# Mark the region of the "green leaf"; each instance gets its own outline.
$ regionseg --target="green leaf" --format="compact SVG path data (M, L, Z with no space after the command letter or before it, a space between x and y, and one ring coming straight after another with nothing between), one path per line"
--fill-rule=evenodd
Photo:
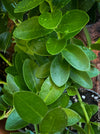
M91 49L96 50L100 50L100 37L95 43L91 45Z
M39 16L39 24L45 28L48 29L55 29L59 24L62 18L62 12L59 10L56 11L51 13L47 12L44 13Z
M55 132L59 132L60 130L60 132L66 127L67 121L67 117L63 109L59 108L56 108L54 109L46 114L46 115L40 124L40 132L43 133L53 133L54 134Z
M28 45L28 47L32 52L34 54L42 56L47 56L51 55L47 52L46 47L47 38L39 38L41 39L37 39L29 41L27 45Z
M8 73L14 76L17 75L17 71L15 67L16 66L10 66L6 68L5 71L8 75Z
M6 51L6 50L11 42L11 34L9 32L5 32L1 34L0 35L0 50L2 50Z
M49 12L50 8L48 3L44 1L44 2L40 4L39 9L39 10L41 14L47 12Z
M74 69L71 69L70 76L71 79L83 87L88 89L92 89L93 85L92 81L89 76L86 72L79 71Z
M89 105L91 110L91 114L90 118L99 110L98 105L90 104L92 105Z
M70 73L70 67L68 63L64 60L60 59L59 57L55 57L53 61L52 62L50 69L50 74L52 79L55 84L59 87L63 86L68 80Z
M53 103L60 97L63 92L65 88L65 84L63 87L58 87L53 83L49 77L44 81L44 82L41 88L41 90L39 96L44 100L47 105L49 105Z
M80 121L81 118L79 114L72 110L67 108L63 108L64 112L65 111L68 118L67 122L67 126L71 126L75 124Z
M43 27L39 25L38 21L38 17L36 16L34 17L33 17L23 22L15 29L14 33L13 33L16 38L26 40L36 39L37 38L42 37L52 32L52 30L43 28Z
M63 93L55 102L50 105L48 105L48 108L51 109L58 107L63 107L64 108L68 105L69 101L69 96L65 93Z
M67 33L71 33L82 29L88 22L89 21L89 17L86 13L86 12L79 10L70 10L72 11L67 11L67 12L63 17L61 21L61 22L56 30L59 32L63 33L63 32Z
M74 44L79 46L83 46L84 48L84 43L80 40L76 38L72 38L71 40L71 44Z
M36 73L37 74L35 74L37 78L45 78L49 75L50 71L50 64L52 63L48 62L42 65L38 68L37 67Z
M8 108L7 104L3 101L2 97L0 95L0 111L6 111L7 107Z
M67 5L71 0L52 0L53 8L55 9L59 9Z
M9 93L12 94L16 92L20 91L20 89L16 84L14 80L14 78L11 74L7 74L7 86L9 90Z
M55 55L59 53L65 48L66 44L66 40L64 39L59 40L55 38L49 38L46 44L47 51L52 55Z
M25 83L24 79L22 75L16 75L15 77L14 75L14 80L18 87L22 90L28 90L28 88Z
M29 59L27 59L24 61L23 68L23 76L26 84L29 89L35 92L37 90L39 90L40 86L39 84L41 83L41 80L35 77L35 71L37 66L35 62Z
M8 130L17 130L22 128L28 125L28 123L22 120L22 119L18 114L15 109L8 117L6 122L5 129Z
M97 68L93 67L91 67L89 71L87 71L88 74L90 78L91 78L98 76L100 73L100 72Z
M22 0L22 1L18 3L14 11L15 13L24 12L34 8L41 4L44 0Z
M67 88L67 94L70 96L75 96L77 94L75 88L76 87L71 87Z
M16 13L18 14L14 13L14 2L11 0L10 1L6 0L1 0L4 6L8 12L14 19L18 19L22 20L23 18L23 14L22 14ZM15 1L15 3L16 3L16 2Z
M80 45L80 47L88 57L90 61L96 59L97 56L96 55L94 52L86 47L81 47Z
M40 97L31 92L25 91L27 92L23 91L25 92L18 92L14 94L14 105L16 110L20 116L23 120L29 123L38 124L43 118L47 111L47 107L43 101Z
M83 52L77 45L67 45L65 50L62 51L62 54L66 61L72 66L76 69L82 71L88 71L90 68L90 63L89 59L85 53L84 54L84 50Z
M75 128L79 133L80 131L80 134L86 134L83 128L76 124L71 127Z
M18 73L19 74L23 73L22 72L22 68L24 60L29 57L29 56L22 52L18 52L15 56L15 66Z

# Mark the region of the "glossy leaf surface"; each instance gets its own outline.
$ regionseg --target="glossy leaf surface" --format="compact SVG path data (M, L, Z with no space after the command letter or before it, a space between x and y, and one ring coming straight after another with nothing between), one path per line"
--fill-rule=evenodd
M62 18L62 12L59 10L56 11L51 13L47 12L44 13L39 16L39 24L45 28L48 29L53 29L57 27L57 26L60 22Z
M85 72L80 71L73 69L71 69L70 76L71 79L80 85L85 88L90 89L93 87L92 81L88 74Z
M61 131L66 127L67 121L67 117L64 111L65 110L63 110L60 108L56 108L54 109L46 114L46 115L42 121L40 125L40 132L43 133L53 133Z
M44 0L22 0L22 1L18 3L14 11L15 13L24 12L36 7L41 4Z
M40 122L46 113L47 112L47 108L45 104L42 99L38 96L31 92L17 92L19 93L15 93L14 96L14 105L16 110L23 120L27 121L25 122L36 124Z
M70 73L70 67L68 63L64 60L60 59L57 57L56 56L52 62L50 69L50 74L52 79L55 84L59 87L63 86L67 81L69 77Z
M42 37L52 32L52 30L48 29L46 29L41 26L40 25L38 22L38 17L33 17L29 19L20 24L15 30L14 33L13 33L16 38L26 40L36 39L37 38Z
M28 123L22 120L22 119L18 114L15 109L9 116L7 119L6 124L5 126L6 130L17 130L22 128L28 125Z
M59 87L56 86L49 77L44 81L44 82L41 88L40 94L39 94L42 99L44 100L47 105L49 105L53 103L60 97L63 92L65 88L65 86Z
M66 45L66 40L64 39L59 40L55 38L49 38L46 44L47 51L52 55L58 54L59 53L63 50Z
M72 110L67 108L63 108L66 113L66 114L68 118L67 122L67 126L71 126L75 124L80 121L81 118L79 114Z
M64 33L62 32L69 33L70 33L80 30L88 23L89 19L88 15L83 11L79 10L70 10L72 11L67 11L67 12L63 17L61 22L56 30L59 32Z
M88 71L90 68L90 62L88 57L87 56L78 46L74 45L67 45L65 50L62 51L62 54L66 61L72 66L78 70L83 71Z

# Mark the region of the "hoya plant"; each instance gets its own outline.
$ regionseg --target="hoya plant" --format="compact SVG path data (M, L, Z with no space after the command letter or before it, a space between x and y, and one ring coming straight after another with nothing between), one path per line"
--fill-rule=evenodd
M94 44L92 44L86 25L89 21L89 17L87 13L91 8L96 1L94 0L75 0L77 1L71 0L11 0L9 1L5 0L1 0L8 13L8 16L14 21L15 25L12 36L13 40L15 44L13 57L12 59L12 63L9 63L2 55L2 57L9 65L5 71L7 73L6 82L0 82L4 85L0 92L0 109L3 113L1 114L0 119L7 118L6 122L5 129L9 131L14 131L16 130L21 131L17 134L27 133L34 134L73 134L73 132L77 132L79 134L96 134L100 131L96 128L100 126L99 122L92 122L91 118L98 110L98 106L93 104L89 105L83 102L78 90L81 86L87 89L92 89L93 86L91 78L97 76L99 72L91 62L91 60L95 60L96 56L92 49L100 50L100 39ZM83 28L85 35L87 39L87 45L80 40L75 38L75 37ZM34 132L26 130L25 132L20 130L30 124L34 125ZM70 100L70 96L75 96L77 94L78 102L74 103Z

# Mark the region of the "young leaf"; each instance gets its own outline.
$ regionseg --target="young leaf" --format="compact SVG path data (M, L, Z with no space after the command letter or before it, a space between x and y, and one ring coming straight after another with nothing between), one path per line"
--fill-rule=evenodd
M61 22L56 30L59 32L63 33L63 32L67 33L71 33L82 29L88 22L89 21L89 17L86 13L86 12L79 10L70 10L72 11L67 11L67 12L63 17L61 21Z
M75 124L80 121L81 118L79 114L72 110L67 108L63 108L64 112L65 111L68 118L67 122L67 126L71 126Z
M16 110L20 116L23 120L29 123L38 124L43 118L47 111L47 107L43 101L40 97L31 92L25 91L27 92L18 92L14 94L14 105Z
M100 73L100 72L97 68L93 67L91 67L89 71L87 71L88 74L90 78L91 78L98 76Z
M37 78L45 78L49 75L50 71L50 64L52 63L48 62L42 65L38 68L37 69L35 74Z
M43 133L53 133L54 134L55 132L59 132L60 131L61 132L66 126L67 122L67 118L66 114L63 109L59 108L56 108L54 109L46 114L46 115L40 124L40 132Z
M55 102L50 105L48 105L48 108L51 109L58 107L63 107L64 108L68 105L69 101L69 96L65 93L61 95Z
M46 29L41 26L40 25L38 22L38 17L36 16L34 17L33 17L23 22L15 29L14 33L13 33L16 38L26 40L36 39L37 38L42 37L52 32L52 30L48 29Z
M17 130L22 128L28 125L28 123L22 120L22 119L18 114L15 109L9 116L7 119L5 127L6 130Z
M43 82L42 81L41 79L37 79L35 76L35 71L37 66L35 62L29 59L27 59L24 61L23 68L23 76L26 84L29 89L35 92L37 89L38 91L40 87L38 87L42 84L39 84Z
M64 60L60 59L57 57L55 57L51 65L50 70L50 74L52 79L55 84L59 87L63 86L67 81L69 77L70 73L70 67L68 63Z
M49 77L44 81L44 82L41 88L41 90L39 96L44 100L47 105L49 105L55 102L62 94L65 88L65 84L63 87L58 87L53 83Z
M44 0L22 0L22 1L18 3L14 11L15 13L24 12L34 8L41 4Z
M90 89L94 86L93 85L92 81L89 76L86 72L79 71L74 69L71 69L70 76L71 79L80 85L85 88Z
M46 44L47 51L52 55L55 55L59 53L63 50L66 45L66 40L64 39L59 40L55 38L49 38Z
M48 29L55 29L59 24L62 18L62 12L59 10L56 11L51 13L47 12L44 13L39 16L39 24L45 28Z
M44 1L44 2L40 4L39 9L39 10L41 14L47 12L49 12L50 8L48 3Z
M89 59L85 53L84 54L84 50L83 52L77 45L67 45L65 50L62 51L62 54L66 61L72 66L78 70L83 71L88 71L90 68L90 63Z

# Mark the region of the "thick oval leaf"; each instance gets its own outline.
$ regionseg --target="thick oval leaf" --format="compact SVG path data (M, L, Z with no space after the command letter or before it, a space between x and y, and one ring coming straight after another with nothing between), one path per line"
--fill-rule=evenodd
M52 109L53 109L57 107L63 107L64 108L68 105L69 101L69 95L68 97L67 93L63 93L55 102L50 105L48 105L49 110Z
M45 12L49 12L50 11L50 7L48 3L44 1L44 2L40 4L39 9L39 10L41 14Z
M70 73L70 67L68 63L64 60L63 60L58 57L56 57L53 61L50 68L50 74L52 79L55 84L59 87L63 86L67 81L69 77Z
M70 10L72 11L67 11L67 12L63 17L61 22L56 30L59 32L63 33L63 32L67 33L71 33L82 29L88 22L89 21L89 17L86 13L86 12L79 10Z
M72 66L78 70L83 71L88 71L90 68L90 63L89 59L85 53L80 49L82 48L80 48L76 45L67 45L65 50L62 51L62 54L66 61Z
M43 133L53 133L54 134L55 132L59 132L60 130L60 132L66 127L67 121L67 117L65 112L63 112L65 111L60 108L56 108L54 109L46 114L46 115L42 121L40 125L40 132Z
M97 76L100 74L100 72L97 68L91 67L89 71L87 71L88 74L90 78L96 77Z
M8 91L11 95L12 94L16 92L20 91L20 89L17 85L14 80L14 78L11 74L7 74L7 83Z
M22 128L28 125L28 123L22 120L22 119L18 114L15 109L9 116L7 119L5 127L6 130L17 130Z
M71 79L80 85L85 88L90 89L94 86L93 85L92 81L89 76L86 72L79 71L74 69L71 69L70 76Z
M47 38L39 38L41 39L37 39L29 41L27 45L28 45L28 47L33 53L34 54L42 56L47 56L51 55L47 52L46 47Z
M66 39L63 39L59 40L55 38L49 38L46 44L47 51L52 55L58 54L59 53L63 50L66 45Z
M33 17L23 22L15 29L14 33L13 33L16 38L25 40L29 40L38 38L48 34L52 32L52 30L43 28L43 27L39 25L38 21L38 17Z
M38 124L42 119L46 113L47 111L47 107L41 98L35 94L31 92L29 92L25 91L27 92L18 92L14 94L14 105L16 110L22 119L29 123Z
M72 86L71 88L71 86L67 88L67 93L69 96L73 96L77 95L75 88L75 87Z
M62 12L59 10L56 11L51 13L47 12L44 13L39 16L39 24L45 28L48 29L55 29L59 24L62 18Z
M34 8L41 4L44 0L22 0L22 1L18 3L14 11L15 13L24 12Z
M63 87L58 87L53 83L49 77L44 81L44 82L41 88L40 94L39 94L42 99L44 100L47 105L49 105L53 103L60 97L63 92L65 88L65 84Z
M63 108L64 112L65 111L68 118L67 122L67 126L71 126L75 124L80 121L81 118L79 114L72 110L67 108Z
M36 70L36 74L35 74L37 78L44 78L48 77L48 76L50 72L50 64L52 63L48 62L42 65Z
M26 84L29 89L35 92L37 89L37 92L40 88L43 81L41 80L43 79L39 79L35 77L35 73L36 69L37 66L35 62L29 59L27 59L24 61L23 68L23 76Z

